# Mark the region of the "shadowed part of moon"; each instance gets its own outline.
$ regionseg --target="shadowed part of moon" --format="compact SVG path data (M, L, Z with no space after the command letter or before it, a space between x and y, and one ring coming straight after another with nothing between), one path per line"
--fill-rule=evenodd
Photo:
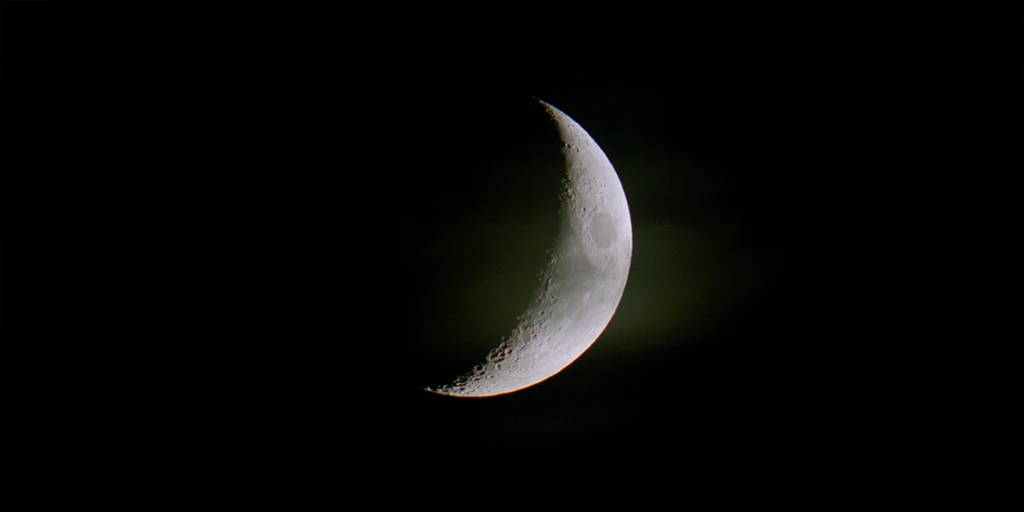
M433 391L440 394L469 397L483 397L508 393L534 385L556 374L577 359L603 332L618 306L627 280L632 251L632 230L628 206L620 181L606 155L585 130L558 109L541 101L555 122L564 145L563 151L566 161L564 186L560 197L562 226L550 259L542 275L540 288L534 300L520 317L513 332L499 343L471 373Z

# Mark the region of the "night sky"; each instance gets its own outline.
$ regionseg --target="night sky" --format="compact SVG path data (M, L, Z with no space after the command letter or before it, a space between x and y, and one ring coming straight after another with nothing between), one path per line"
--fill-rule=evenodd
M677 509L828 510L851 504L915 509L926 500L990 510L1019 508L1024 471L1021 381L1024 279L1022 6L1018 3L842 2L546 3L4 3L3 76L10 147L24 153L4 164L5 286L4 371L14 433L5 444L3 504L26 506L268 506L387 509L521 509L629 506ZM532 297L556 230L562 159L557 131L535 97L560 108L594 136L616 168L630 205L634 239L631 273L618 311L593 347L557 376L520 392L488 399L456 399L422 392L468 371L509 331ZM990 427L1015 431L1008 440L972 432ZM993 405L994 392L1014 393Z

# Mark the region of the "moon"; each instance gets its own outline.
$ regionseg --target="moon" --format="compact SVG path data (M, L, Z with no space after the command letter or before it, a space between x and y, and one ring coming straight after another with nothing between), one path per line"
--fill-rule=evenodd
M428 391L458 397L486 397L514 392L537 384L560 372L584 353L602 333L614 315L623 294L629 272L632 250L632 227L627 200L617 174L604 152L587 132L571 118L548 103L539 100L555 122L562 142L566 165L560 199L560 230L549 260L542 273L540 287L535 298L520 317L512 333L487 354L485 361L451 383Z

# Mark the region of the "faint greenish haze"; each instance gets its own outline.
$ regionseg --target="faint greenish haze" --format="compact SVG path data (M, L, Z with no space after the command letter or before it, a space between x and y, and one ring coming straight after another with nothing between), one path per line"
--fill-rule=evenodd
M736 205L731 184L714 176L713 172L660 148L631 139L627 143L603 145L619 175L629 202L633 224L634 250L629 278L620 306L602 336L588 352L589 357L612 357L656 351L668 344L689 343L719 329L721 312L741 303L756 286L754 254L744 245L743 234L729 210ZM427 306L430 329L446 350L481 355L509 332L538 289L538 275L547 260L547 251L557 236L558 181L563 168L554 144L539 144L526 153L481 167L486 176L483 202L465 220L442 227L425 253L439 276Z

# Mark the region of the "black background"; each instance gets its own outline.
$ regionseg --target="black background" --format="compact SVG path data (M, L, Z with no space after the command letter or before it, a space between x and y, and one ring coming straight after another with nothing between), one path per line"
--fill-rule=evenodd
M1021 500L1021 269L1022 11L1019 3L841 2L815 3L248 3L8 3L3 18L6 145L4 361L8 404L3 502L23 506L435 506L494 508L597 505L824 510L851 503L987 502L1006 507ZM539 271L545 239L515 222L537 210L553 227L560 143L533 96L553 103L589 130L616 166L629 199L634 228L634 264L619 312L591 350L561 374L533 388L491 399L461 400L424 393L477 363L525 304L518 280L493 266L522 250L515 273ZM451 276L497 280L497 321L464 335L473 310Z

